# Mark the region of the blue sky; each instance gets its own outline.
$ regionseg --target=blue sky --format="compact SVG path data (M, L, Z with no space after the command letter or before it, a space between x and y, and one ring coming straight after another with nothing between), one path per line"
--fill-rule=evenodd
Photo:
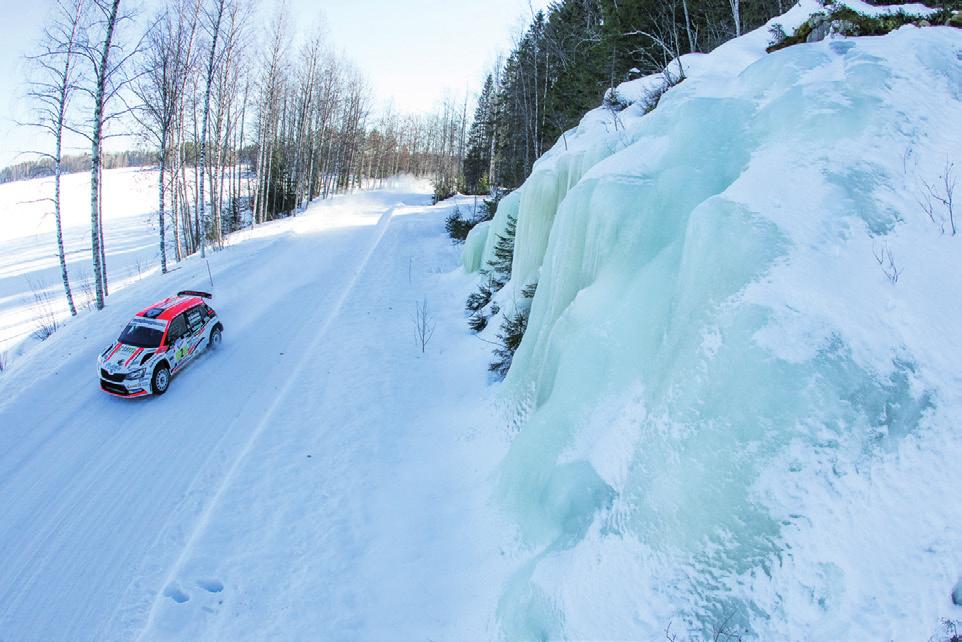
M479 87L483 75L493 64L498 53L509 48L512 38L526 23L532 11L547 6L548 0L434 0L286 0L297 29L303 33L319 22L325 25L331 42L356 63L383 102L391 101L401 111L427 111L446 93L462 97L467 90L472 96ZM40 132L16 126L16 121L29 119L30 114L25 99L23 55L38 41L44 21L51 12L52 0L0 0L0 167L16 161L18 152L44 146L45 142ZM266 20L275 3L268 0L251 0ZM142 8L145 14L158 4L157 0L125 1Z

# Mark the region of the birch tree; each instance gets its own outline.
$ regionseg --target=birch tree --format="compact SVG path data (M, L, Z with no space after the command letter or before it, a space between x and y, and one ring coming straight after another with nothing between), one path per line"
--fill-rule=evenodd
M115 96L121 83L115 82L127 57L113 61L112 56L118 47L115 41L115 30L123 17L120 13L120 0L91 0L93 13L95 18L83 45L79 50L90 63L93 79L93 86L83 88L93 102L93 111L88 138L91 144L91 245L93 269L95 282L96 307L101 310L104 306L107 289L101 206L102 148L104 137L104 125L107 119L106 108L109 99Z
M167 170L171 153L170 147L178 114L192 64L199 6L197 0L175 0L172 6L165 10L148 34L144 69L139 82L134 86L134 91L140 100L139 119L147 136L158 148L159 175L158 182L158 211L159 245L162 273L167 273L167 251L165 206L166 198Z
M741 29L741 0L729 0L729 3L735 28L735 36L740 37L742 32Z
M206 257L206 203L204 189L204 182L207 159L207 134L209 121L211 93L218 53L218 41L221 25L225 12L226 0L213 0L214 4L212 9L205 11L206 22L205 27L210 39L206 70L204 97L200 138L200 150L198 180L198 184L200 251L202 257Z
M219 31L220 50L211 97L207 160L214 240L219 244L223 241L225 194L231 204L232 216L227 226L231 227L237 217L236 208L239 193L232 193L236 181L227 176L237 173L235 157L243 145L242 141L235 142L235 132L243 129L244 106L238 107L237 103L241 93L245 63L246 26L248 15L245 5L235 1L228 1Z
M57 250L66 300L71 316L77 314L70 285L62 234L61 199L61 182L63 151L63 138L66 127L68 109L75 90L78 75L77 52L86 2L82 0L58 0L55 6L55 14L49 26L45 28L40 52L28 58L38 75L31 81L28 95L35 103L38 117L34 125L46 130L54 140L53 153L37 152L53 161L54 196L53 201Z

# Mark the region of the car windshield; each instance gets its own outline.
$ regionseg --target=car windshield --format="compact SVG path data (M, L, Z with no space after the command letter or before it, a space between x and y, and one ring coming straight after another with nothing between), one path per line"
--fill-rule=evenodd
M159 326L148 325L135 319L131 321L121 334L118 341L124 344L144 348L155 348L159 346L163 336L163 328Z

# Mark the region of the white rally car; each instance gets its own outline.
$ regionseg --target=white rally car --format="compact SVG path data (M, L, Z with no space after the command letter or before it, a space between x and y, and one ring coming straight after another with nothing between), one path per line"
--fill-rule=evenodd
M222 340L223 326L216 314L203 300L212 298L208 292L183 291L143 310L134 317L123 331L115 344L108 347L98 358L101 389L110 394L122 397L138 397L152 394L161 395L167 391L171 378L196 356L208 347L217 348Z

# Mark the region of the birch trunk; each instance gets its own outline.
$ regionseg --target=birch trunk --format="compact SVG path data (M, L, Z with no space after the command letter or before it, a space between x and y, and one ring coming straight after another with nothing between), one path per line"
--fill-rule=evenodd
M101 164L98 169L99 181L97 203L99 222L101 265L103 276L103 289L104 297L109 296L108 277L108 272L106 264L103 217L103 175L102 158Z
M105 95L109 56L120 0L113 0L106 24L106 32L97 71L91 153L91 242L93 269L95 278L96 300L97 309L104 309L106 288L103 260L103 249L100 210L100 176L101 152Z
M162 136L159 173L158 188L159 208L158 213L159 235L161 265L162 275L167 273L166 241L165 232L165 178L167 151L166 131Z
M201 133L199 162L200 166L198 191L199 195L200 239L201 258L206 257L206 218L205 213L206 205L204 191L204 174L206 169L207 135L210 106L210 100L215 61L220 25L224 10L224 0L218 0L216 16L211 36L212 40L208 60Z
M62 106L61 109L61 120L56 141L55 176L54 175L55 189L54 202L57 246L63 284L68 305L71 315L75 317L77 313L70 286L63 242L61 212L61 168L62 146Z

